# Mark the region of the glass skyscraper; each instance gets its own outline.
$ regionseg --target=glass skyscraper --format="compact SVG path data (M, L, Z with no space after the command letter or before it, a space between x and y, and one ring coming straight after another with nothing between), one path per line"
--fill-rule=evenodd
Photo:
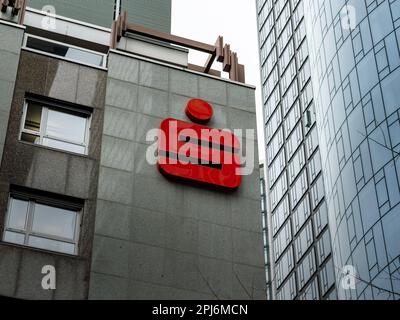
M274 299L400 299L400 153L400 0L258 0L257 6L262 76L267 163L266 192L266 223L269 253L266 265L270 266Z
M28 0L28 7L41 10L45 6L52 5L56 10L56 14L89 23L102 26L107 28L111 28L112 21L114 20L114 14L116 5L122 11L128 11L128 20L133 23L166 32L171 33L171 0Z
M334 269L331 252L327 207L322 173L314 104L304 18L304 0L257 0L257 11L262 72L262 88L266 142L266 218L268 258L266 265L271 268L272 299L336 299L336 292L334 282Z
M354 266L356 273L356 290L345 290L338 285L338 295L340 299L400 299L400 192L399 188L400 178L400 50L400 0L329 0L323 1L305 1L306 32L309 40L310 56L310 68L312 76L324 180L332 242L333 254L337 284L342 278L342 268L347 265Z

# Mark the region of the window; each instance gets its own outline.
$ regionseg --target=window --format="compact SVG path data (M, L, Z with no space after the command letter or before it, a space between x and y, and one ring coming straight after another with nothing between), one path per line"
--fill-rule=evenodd
M3 241L47 250L76 255L78 251L79 228L82 208L82 204L62 202L58 200L16 192L12 192L9 199L8 209L3 237Z
M68 60L79 62L86 65L89 65L106 68L106 55L98 52L89 50L71 45L31 35L26 35L25 42L25 48L29 48L31 50L36 52L45 53L51 56L64 58Z
M20 140L49 147L80 154L88 154L88 147L90 124L90 111L71 106L58 103L53 103L42 100L35 97L28 97L25 101Z

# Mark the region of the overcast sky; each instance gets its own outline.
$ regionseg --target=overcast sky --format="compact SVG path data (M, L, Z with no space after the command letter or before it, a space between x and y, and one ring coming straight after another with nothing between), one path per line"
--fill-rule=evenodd
M237 52L240 63L245 65L246 69L246 83L253 85L257 87L256 95L258 126L258 131L262 136L259 135L259 148L264 148L261 141L264 141L262 125L262 121L259 59L255 0L172 0L172 34L190 38L211 44L214 44L219 35L223 35L225 43L231 44L231 50ZM189 58L189 62L202 65L205 63L207 56L200 53L190 52ZM265 158L264 152L260 149L260 159ZM216 63L213 68L217 67Z

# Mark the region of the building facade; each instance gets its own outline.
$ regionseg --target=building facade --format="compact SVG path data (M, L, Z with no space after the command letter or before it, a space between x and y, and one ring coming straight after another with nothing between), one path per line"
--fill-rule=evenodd
M336 299L336 292L334 281L334 269L331 251L331 244L320 154L316 121L304 16L304 0L257 0L257 14L261 63L262 91L266 144L266 223L269 251L267 265L271 267L272 299Z
M322 163L333 248L333 253L337 283L341 280L343 267L348 266L355 268L356 280L355 290L346 290L338 286L338 294L340 299L400 299L399 271L400 239L400 219L399 160L400 124L399 120L400 98L398 87L400 76L400 1L334 1L307 1L306 31L310 44L310 66L313 83Z
M265 161L260 162L260 183L261 205L261 211L263 231L264 251L265 270L266 276L266 300L272 300L272 281L270 259L270 244L268 240L269 238L269 229L266 223L267 221L267 204L266 183L265 179L266 175Z
M80 21L108 28L110 28L112 22L118 14L124 11L128 11L128 19L133 23L165 32L171 33L171 0L80 0L28 0L28 6L38 10L45 10L58 15L68 17ZM55 13L51 7L54 7Z
M254 129L256 125L254 87L221 77L213 70L198 72L188 62L188 49L135 36L133 27L121 35L117 27L110 29L59 16L55 16L55 28L48 30L42 22L48 18L45 13L28 7L21 17L13 17L12 8L7 8L0 21L0 233L0 295L26 299L265 299L265 276L259 194L259 171L257 165L250 175L243 176L239 189L230 192L167 179L147 158L155 142L147 138L150 130L157 129L164 120L171 118L191 123L185 112L186 104L193 99L202 99L212 105L215 114L207 125L212 128ZM258 145L255 137L243 136L242 144ZM46 279L47 272L56 274L54 288ZM199 43L206 51L215 47Z

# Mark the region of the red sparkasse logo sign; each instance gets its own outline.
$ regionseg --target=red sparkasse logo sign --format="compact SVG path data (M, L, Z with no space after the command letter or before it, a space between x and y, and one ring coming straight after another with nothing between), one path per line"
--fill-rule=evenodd
M203 100L197 99L193 99L188 102L185 112L188 117L197 124L192 123L170 118L163 120L160 127L158 141L158 159L157 164L160 171L166 176L215 186L227 189L235 189L239 187L241 183L240 166L240 143L237 137L229 131L208 127L204 125L210 120L213 114L213 110L210 104Z

